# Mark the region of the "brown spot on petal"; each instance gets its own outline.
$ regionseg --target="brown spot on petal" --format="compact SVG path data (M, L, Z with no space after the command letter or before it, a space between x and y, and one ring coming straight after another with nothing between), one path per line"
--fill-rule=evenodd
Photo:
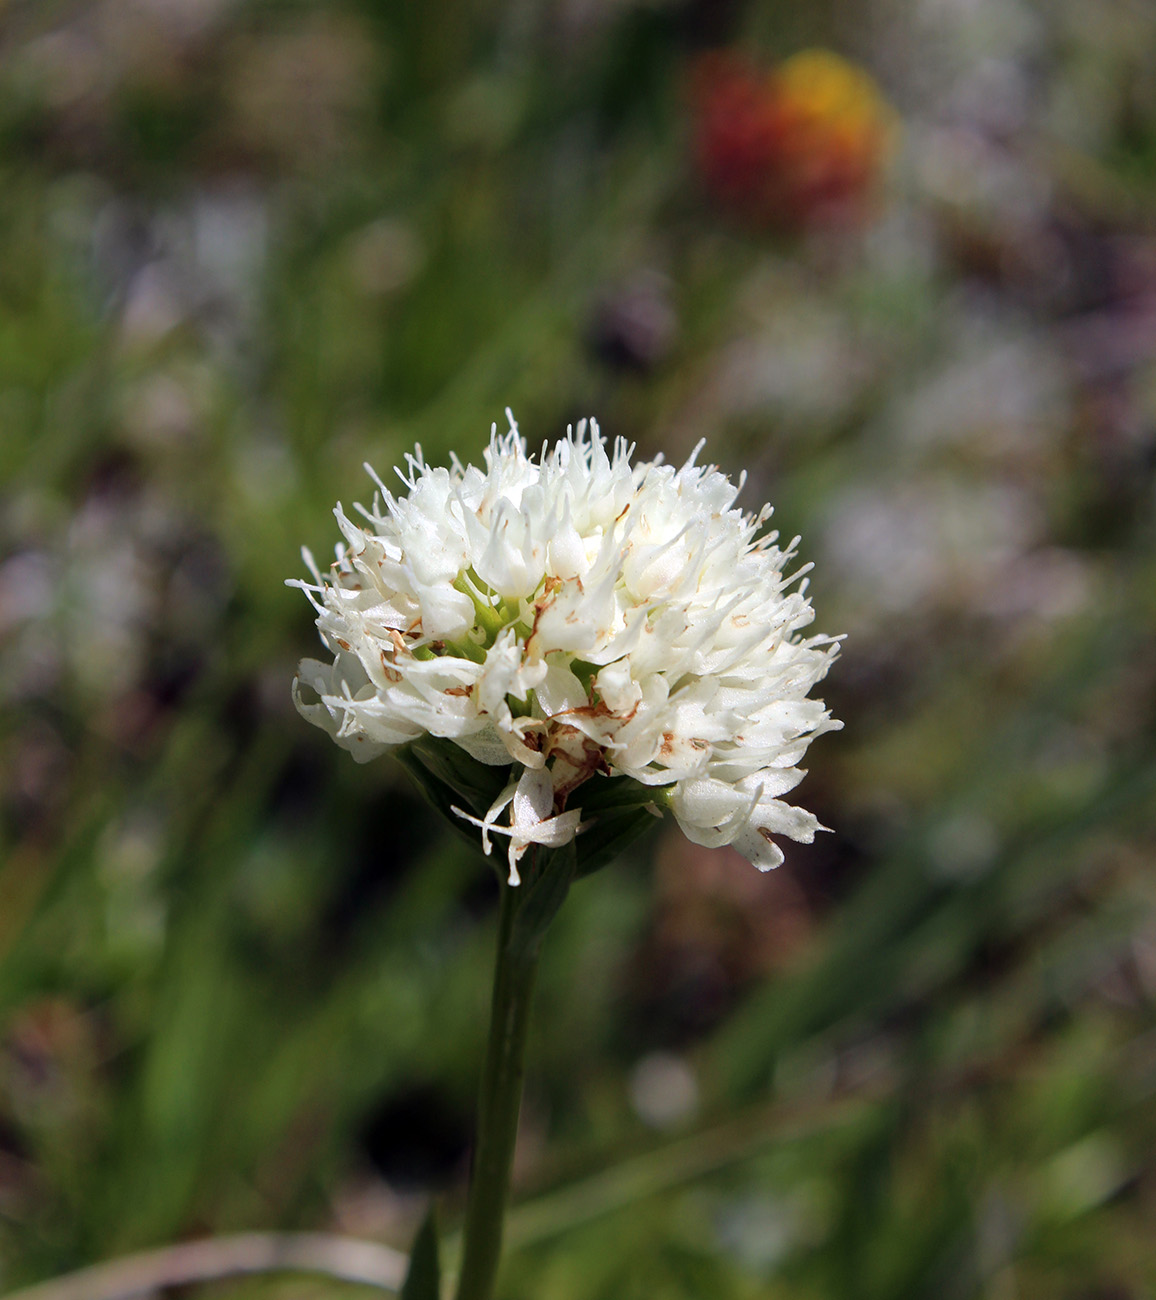
M551 717L556 718L575 716L595 718L617 717L620 722L624 724L632 720L637 712L641 701L636 702L626 715L616 715L604 701L599 699L597 703L559 711ZM590 692L593 694L593 685Z
M465 697L471 694L473 687L470 685L463 684L454 687L446 688L443 693L449 696Z
M554 782L555 804L558 811L565 810L567 796L597 772L609 775L610 769L601 746L574 727L567 725L551 727L549 752L555 762L551 774ZM560 771L563 764L572 770L569 775L563 778Z
M380 653L381 662L384 676L392 683L400 682L402 679L402 674L395 669L387 658L383 649Z
M534 602L534 617L530 633L526 640L526 652L533 655L538 652L532 648L536 637L538 625L541 616L554 602L556 591L564 585L565 580L555 575L548 575L544 581L543 594Z

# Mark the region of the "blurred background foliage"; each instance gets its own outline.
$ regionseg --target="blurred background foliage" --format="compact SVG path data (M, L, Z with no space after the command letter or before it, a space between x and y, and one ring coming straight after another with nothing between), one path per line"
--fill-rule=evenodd
M823 0L516 0L401 5L378 0L5 0L0 22L0 1286L12 1288L107 1256L212 1232L310 1227L407 1245L431 1192L459 1212L485 1017L495 892L492 875L436 823L389 760L359 768L291 710L289 680L316 642L306 601L281 584L336 541L331 504L370 495L364 459L384 473L418 440L430 460L475 459L508 404L533 444L583 416L677 462L698 441L802 542L822 630L850 634L824 694L847 730L816 745L801 800L836 831L768 877L661 828L639 851L577 887L547 943L535 1024L504 1294L558 1300L701 1297L1135 1300L1156 1295L1156 733L1156 10L1144 0ZM284 1280L212 1288L213 1295L337 1296L337 1284Z

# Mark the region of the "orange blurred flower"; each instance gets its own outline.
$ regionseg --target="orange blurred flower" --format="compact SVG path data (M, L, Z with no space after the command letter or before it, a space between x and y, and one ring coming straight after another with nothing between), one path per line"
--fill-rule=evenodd
M890 148L897 119L872 78L863 70L825 49L799 52L769 73L760 73L739 55L719 51L700 57L693 72L696 161L705 182L717 201L756 225L781 229L798 229L819 222L860 218Z

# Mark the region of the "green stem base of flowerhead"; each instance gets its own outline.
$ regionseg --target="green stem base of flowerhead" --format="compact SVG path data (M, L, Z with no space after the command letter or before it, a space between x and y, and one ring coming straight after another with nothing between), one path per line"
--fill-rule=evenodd
M516 887L502 883L489 1038L483 1068L478 1107L478 1123L463 1239L463 1250L456 1300L492 1300L497 1277L521 1100L530 1012L541 934L528 944L519 933L518 914L529 896L525 885Z

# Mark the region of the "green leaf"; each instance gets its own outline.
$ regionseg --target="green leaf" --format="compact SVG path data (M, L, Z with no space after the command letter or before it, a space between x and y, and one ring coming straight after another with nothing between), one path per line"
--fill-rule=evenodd
M438 1252L438 1239L435 1210L432 1205L414 1240L407 1274L401 1290L399 1300L440 1300L440 1272Z
M616 810L596 814L590 827L578 837L576 879L585 878L608 864L645 833L657 825L657 820L642 808Z
M521 892L514 917L510 941L510 952L516 956L533 955L549 925L564 902L577 870L576 841L572 841L557 850L538 853L538 869L533 878L525 880L518 888Z
M395 756L428 801L458 836L465 838L480 854L482 847L480 830L451 811L456 805L482 818L509 779L509 769L489 766L479 763L452 743L423 738L394 750ZM490 858L491 864L501 878L501 868Z
M453 795L443 810L448 817L454 816L449 810L450 804L456 804L482 818L511 778L511 766L492 766L482 763L451 741L424 736L403 748L419 761L428 779L437 786L441 798L447 789ZM406 768L420 780L410 765Z
M646 786L626 776L613 777L595 776L575 792L574 803L590 813L608 809L642 808L650 804L664 809L669 803L671 786Z
M458 799L452 788L431 773L406 745L395 751L395 757L417 786L427 801L446 821L457 834L468 840L470 844L480 852L481 848L480 832L469 823L452 813L452 807Z
M652 826L654 819L645 807L665 806L670 791L664 787L647 787L627 777L598 778L583 786L574 799L591 825L578 837L574 870L564 883L551 868L549 890L562 889L553 911L543 905L547 892L543 892L537 905L548 916L538 932L539 938L563 899L571 880L588 876L609 863ZM423 737L397 749L394 754L429 801L459 835L463 835L476 849L481 849L480 832L451 810L457 805L481 819L512 777L511 768L484 765L452 742ZM501 878L504 870L497 858L490 861ZM544 864L553 856L544 852L539 854ZM537 888L528 881L527 894Z
M584 818L592 823L578 838L576 879L586 877L609 863L655 824L657 820L646 807L665 807L669 794L668 788L645 786L627 777L595 779L576 792L574 802L582 808Z

